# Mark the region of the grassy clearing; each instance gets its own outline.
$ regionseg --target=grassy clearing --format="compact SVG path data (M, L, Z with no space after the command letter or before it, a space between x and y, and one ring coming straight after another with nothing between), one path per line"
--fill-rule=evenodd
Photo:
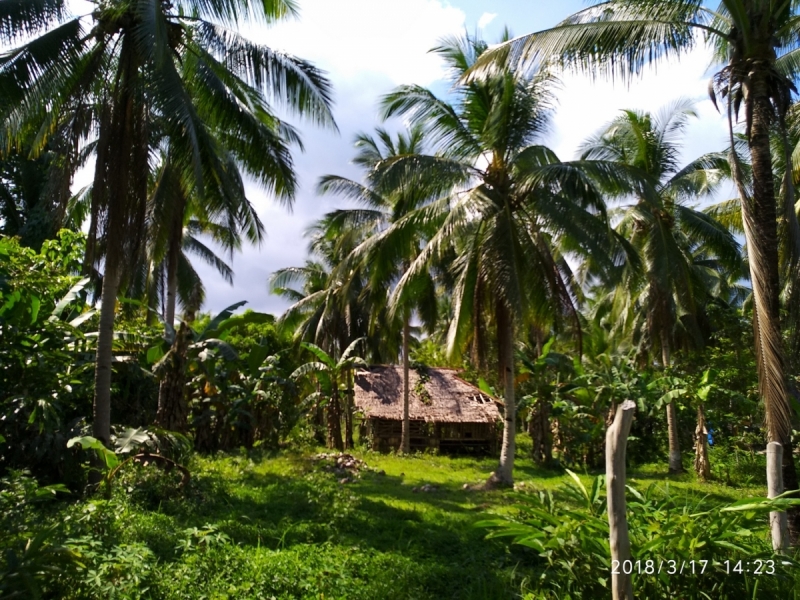
M64 527L71 538L78 532L103 543L104 552L88 543L80 551L93 555L94 583L88 575L83 589L63 590L67 597L170 598L212 599L233 598L403 598L514 598L530 588L532 551L485 538L486 531L473 525L490 514L511 511L511 491L465 491L463 485L483 482L495 466L495 459L452 458L429 455L402 457L355 451L369 466L355 483L340 484L338 475L323 470L311 460L314 450L303 453L286 451L275 455L242 454L192 459L193 481L183 493L159 470L130 466L120 475L108 500L92 499L57 508L50 518ZM698 484L690 474L667 478L662 464L633 469L630 480L641 490L652 483L686 492L689 501L708 495L713 501L728 502L744 496L764 494L764 487L735 488L721 484ZM562 470L542 470L524 458L519 460L516 475L524 490L556 489L570 479ZM424 484L436 486L436 492L417 491ZM581 473L586 485L594 476Z

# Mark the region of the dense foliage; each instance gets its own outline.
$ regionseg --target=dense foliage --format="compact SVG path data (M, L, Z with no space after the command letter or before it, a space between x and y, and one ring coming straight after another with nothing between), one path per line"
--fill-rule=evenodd
M0 576L0 598L342 597L347 598L595 598L608 594L611 555L603 474L605 438L620 403L633 400L636 415L627 441L628 523L636 563L635 594L649 598L770 598L799 593L797 552L773 553L767 512L785 510L794 546L800 536L800 501L796 500L797 358L783 348L800 348L800 228L795 190L800 183L800 105L795 104L796 5L724 0L716 13L694 0L613 0L585 9L553 29L514 39L507 30L494 48L476 36L445 38L433 50L447 65L451 88L444 98L419 85L402 85L379 99L382 119L406 118L408 130L357 135L355 157L362 179L324 175L316 191L350 200L309 227L309 260L271 275L270 290L294 303L281 317L245 310L240 301L215 314L201 313L206 289L189 256L207 262L229 283L235 275L225 253L263 239L264 230L243 177L290 204L298 185L290 148L301 147L299 133L276 114L275 103L332 128L331 84L313 64L248 40L235 29L248 18L269 22L297 13L292 0L94 0L91 14L72 16L66 0L0 1L0 225ZM632 76L647 62L683 52L696 42L695 29L712 41L720 68L711 81L711 97L728 114L729 147L683 162L682 137L697 115L685 99L654 113L626 109L585 141L576 160L564 160L545 145L561 66ZM424 377L410 390L409 371L451 366L497 401L499 460L410 456L410 395L429 403ZM402 435L396 456L374 455L354 399L358 369L403 361ZM765 445L782 443L784 496L765 499ZM73 176L87 165L94 171L92 186L73 194ZM714 204L723 184L732 184L739 197ZM670 561L704 572L670 574ZM359 455L316 454L322 446ZM752 573L755 560L770 573Z

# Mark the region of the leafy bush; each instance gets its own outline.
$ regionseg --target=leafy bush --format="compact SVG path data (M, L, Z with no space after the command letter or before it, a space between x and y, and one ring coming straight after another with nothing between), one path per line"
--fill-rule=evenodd
M84 333L94 315L85 302L85 281L76 275L81 265L83 241L82 234L62 231L58 239L45 242L40 253L20 246L16 239L0 237L0 415L0 434L6 441L0 445L0 472L10 468L27 468L52 481L70 482L80 477L80 471L69 453L63 452L66 440L81 431L83 416L91 413L91 381L93 369L92 339Z
M57 493L69 493L68 489L61 484L41 487L26 471L12 471L0 480L0 528L4 533L0 547L3 552L3 559L0 563L0 598L39 598L53 592L53 583L69 573L75 566L76 554L56 540L55 528L41 525L43 506L46 502L55 498Z
M652 599L735 598L775 598L779 592L789 592L799 584L798 563L791 559L775 560L768 536L766 513L777 504L787 504L789 500L771 501L761 498L743 500L726 507L710 507L706 499L681 498L653 483L642 493L629 485L628 522L634 565L633 581L635 597ZM562 491L560 499L548 491L534 494L515 493L517 515L483 521L479 524L493 529L489 537L510 537L513 543L532 549L530 558L538 575L529 583L529 599L595 599L610 594L610 548L603 475L596 477L588 490L574 473L569 472L574 481ZM757 560L774 560L775 575L740 574L732 571L737 560ZM695 561L696 575L672 573Z

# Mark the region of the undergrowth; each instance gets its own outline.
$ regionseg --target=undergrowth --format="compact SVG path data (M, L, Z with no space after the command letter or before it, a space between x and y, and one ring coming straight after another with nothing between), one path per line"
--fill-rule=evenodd
M341 479L310 459L314 451L286 451L272 455L255 451L193 458L188 463L193 478L182 488L179 475L132 463L125 466L116 478L108 496L73 497L63 488L43 489L23 473L12 474L0 483L0 525L6 533L0 542L6 557L0 567L0 597L116 598L191 599L323 598L372 599L492 598L549 597L541 580L543 559L528 546L510 545L501 539L486 539L487 529L475 525L491 514L508 519L518 518L520 498L551 494L558 508L580 512L580 503L562 488L568 479L562 469L543 470L524 458L517 462L518 489L486 492L463 488L485 481L495 467L495 458L448 458L423 453L409 457L363 452L356 453L372 468L362 470L354 483L340 483ZM669 478L671 493L717 505L733 502L743 496L764 494L758 486L735 488L723 481L699 485L690 474ZM650 483L664 484L663 466L632 468L631 479L637 488L645 491ZM598 568L591 573L596 582L608 576ZM549 577L569 577L568 572L549 570ZM590 488L591 475L582 474L579 479Z

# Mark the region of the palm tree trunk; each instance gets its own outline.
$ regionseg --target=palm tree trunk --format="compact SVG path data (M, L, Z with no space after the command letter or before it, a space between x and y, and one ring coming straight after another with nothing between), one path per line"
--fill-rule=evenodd
M92 430L93 436L108 446L110 440L110 422L111 408L110 404L114 321L117 293L120 281L120 274L115 265L107 264L102 284L100 316L96 356L95 383L95 393L93 411L93 425Z
M410 391L409 388L409 372L410 368L409 357L410 317L409 310L405 308L404 315L402 348L403 358L403 416L401 440L401 451L405 454L410 454L410 425L409 402Z
M708 432L706 426L703 403L699 403L697 409L697 423L695 433L695 451L694 468L699 478L703 480L709 480L711 476L708 454Z
M183 223L186 204L183 193L177 195L175 205L172 210L169 234L167 262L167 289L165 311L165 321L170 326L174 326L175 312L177 301L178 273L178 264L183 238Z
M175 313L177 298L178 279L177 274L178 252L170 248L168 259L167 282L167 290L164 319L168 326L173 327L175 319Z
M490 478L489 483L512 486L513 482L513 471L515 452L516 415L515 392L514 386L513 325L508 308L498 300L496 311L499 364L504 385L504 419L503 438L499 465Z
M324 410L318 399L315 403L313 417L314 440L321 446L326 445L325 430L325 421ZM319 384L317 387L317 392L319 392Z
M531 419L532 424L531 428L532 432L532 453L534 461L538 464L548 464L552 462L552 443L550 425L550 409L551 407L550 398L544 395L540 395L533 408Z
M752 68L746 81L745 90L746 107L749 125L748 142L752 160L753 194L752 199L740 189L743 222L745 231L754 301L754 330L760 394L763 398L768 442L778 442L785 446L790 443L792 419L785 376L785 360L780 326L779 297L780 289L777 232L777 213L769 135L773 111L769 95L768 70L759 68ZM783 479L791 476L795 469L793 458L783 465ZM789 522L797 522L796 515L790 515ZM795 529L791 536L796 539L798 533Z
M668 429L669 455L668 464L670 473L678 473L683 472L678 432L676 402L673 398L666 406ZM661 346L662 354L662 362L664 369L670 368L671 360L669 343L665 334L662 334Z

